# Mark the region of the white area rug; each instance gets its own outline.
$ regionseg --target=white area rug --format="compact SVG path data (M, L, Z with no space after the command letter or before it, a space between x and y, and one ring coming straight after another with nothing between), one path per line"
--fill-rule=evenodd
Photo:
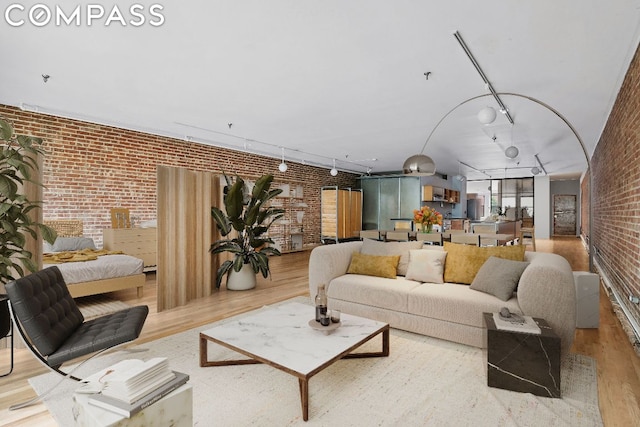
M123 309L130 308L130 305L106 295L94 295L77 298L75 302L86 320L115 312Z
M193 387L193 413L195 426L401 426L601 426L602 422L598 408L595 360L588 357L573 354L562 367L562 399L554 399L490 388L486 384L486 357L483 350L402 331L391 330L391 355L386 358L341 360L312 378L309 383L310 396L309 422L302 421L298 382L295 377L265 365L253 365L199 368L198 332L211 326L205 326L142 345L149 352L129 354L119 352L96 359L79 370L82 376L126 358L148 358L167 355L172 369L189 373ZM71 395L78 384L68 381L45 400L46 406L61 426L73 425ZM54 374L47 374L29 380L36 392L40 392L59 377ZM210 343L209 358L232 358L238 355ZM380 340L376 338L368 349L380 349Z

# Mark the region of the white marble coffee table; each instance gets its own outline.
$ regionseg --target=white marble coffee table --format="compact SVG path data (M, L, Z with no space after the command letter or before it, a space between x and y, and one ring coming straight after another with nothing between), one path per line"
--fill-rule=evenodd
M200 367L263 363L293 375L299 379L303 419L308 421L308 382L310 378L338 360L344 358L385 357L389 355L389 324L343 313L341 317L342 326L328 334L313 329L307 324L315 315L315 307L299 303L287 303L278 306L261 308L250 314L201 332L200 337ZM249 359L213 361L209 361L207 353L208 341L216 343L249 357ZM352 353L352 351L382 333L382 348L381 352Z

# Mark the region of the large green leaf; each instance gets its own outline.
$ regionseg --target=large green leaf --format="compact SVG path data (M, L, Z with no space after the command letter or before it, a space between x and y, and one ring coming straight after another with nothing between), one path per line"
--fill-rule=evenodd
M222 236L226 236L230 233L231 229L230 223L227 219L226 215L222 211L222 210L217 207L211 207L211 214Z
M221 284L222 277L228 273L232 267L233 266L233 262L229 260L226 260L218 269L216 275L216 288L220 288Z
M267 194L274 178L274 176L269 174L265 174L256 181L252 193L252 197L256 199L262 200Z
M242 215L243 207L243 198L244 182L241 178L237 177L235 181L224 198L226 213L232 223Z
M16 194L18 190L18 186L11 177L4 174L0 174L0 194L5 197L11 200L14 199Z
M11 125L6 121L0 118L0 139L5 141L9 141L13 135L13 129Z

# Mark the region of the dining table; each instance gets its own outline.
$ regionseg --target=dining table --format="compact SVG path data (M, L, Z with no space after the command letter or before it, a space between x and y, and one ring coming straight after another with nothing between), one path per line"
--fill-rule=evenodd
M513 242L515 238L515 234L505 233L462 233L464 234L479 235L483 239L494 239L498 241L500 245L505 245ZM385 240L387 231L401 232L404 231L408 232L409 240L417 240L417 231L405 230L380 230L380 239ZM439 232L435 231L430 233L436 235L442 235L444 241L450 241L452 232L449 229L443 232Z

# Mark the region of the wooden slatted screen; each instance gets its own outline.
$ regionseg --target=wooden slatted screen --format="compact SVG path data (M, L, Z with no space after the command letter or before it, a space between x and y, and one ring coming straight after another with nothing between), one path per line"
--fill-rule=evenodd
M217 259L210 254L208 250L218 234L210 213L211 207L219 205L219 177L213 173L161 166L157 170L157 208L158 222L157 233L158 248L157 287L157 312L186 304L190 300L210 295L215 287L215 275L217 268Z

